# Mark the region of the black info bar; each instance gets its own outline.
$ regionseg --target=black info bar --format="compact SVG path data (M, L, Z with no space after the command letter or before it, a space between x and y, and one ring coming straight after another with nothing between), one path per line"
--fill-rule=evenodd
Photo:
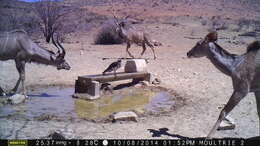
M242 139L234 138L216 139L194 138L192 139L178 139L174 140L170 139L120 139L81 139L65 140L45 139L23 140L0 140L0 146L241 146L260 145L260 140L256 139Z

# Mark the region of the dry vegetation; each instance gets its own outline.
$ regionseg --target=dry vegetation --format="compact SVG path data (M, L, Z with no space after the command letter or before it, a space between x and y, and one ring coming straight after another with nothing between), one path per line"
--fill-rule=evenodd
M98 44L119 44L123 43L123 39L120 37L116 31L116 27L117 27L115 22L111 19L112 20L109 20L103 23L100 27L100 29L95 37L95 42L93 43Z
M8 31L14 29L23 29L27 31L32 35L39 36L38 34L42 33L48 43L52 33L56 31L60 32L64 38L68 38L72 34L87 33L92 30L99 30L99 34L95 37L95 43L100 44L103 40L106 45L108 40L112 43L122 43L122 42L115 33L112 18L112 10L120 17L129 16L129 20L133 23L151 24L156 23L169 24L176 25L176 20L180 17L190 17L190 19L195 19L201 22L201 24L209 27L209 30L215 29L219 30L228 28L230 24L238 25L238 28L232 28L238 31L247 27L254 26L254 30L260 30L259 13L259 2L255 0L231 0L227 1L223 0L108 0L110 1L102 0L65 0L62 2L51 2L48 0L41 0L41 2L35 3L27 3L15 0L1 0L0 9L1 14L0 19L0 31Z

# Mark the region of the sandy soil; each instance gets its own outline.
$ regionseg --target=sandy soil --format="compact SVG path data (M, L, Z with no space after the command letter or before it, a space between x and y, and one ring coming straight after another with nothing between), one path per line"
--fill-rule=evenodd
M135 26L140 29L145 29L150 33L153 38L163 43L163 46L156 47L157 60L151 60L148 66L149 71L156 77L162 80L162 86L173 89L179 94L186 99L186 105L174 112L158 117L148 117L140 118L138 122L110 123L100 124L82 120L68 121L31 121L13 120L0 118L0 138L39 138L47 135L50 131L66 127L74 130L77 137L82 138L179 138L180 136L189 137L203 137L207 135L217 119L222 107L224 106L231 95L232 91L231 79L218 71L206 58L194 59L187 59L186 54L195 44L197 40L183 38L192 34L196 37L204 37L207 33L207 29L201 25L197 19L183 17L176 21L182 25L175 26L168 24L155 23L151 24L139 24ZM72 67L71 71L57 71L54 67L34 64L26 64L26 82L27 88L55 85L74 85L75 79L80 75L95 74L102 72L105 67L112 61L110 60L102 60L103 57L125 57L125 45L93 45L93 35L95 31L90 33L76 36L80 43L63 44L67 50L67 54L66 58ZM237 124L235 130L220 131L216 132L215 137L240 137L247 138L259 135L259 122L256 109L255 98L253 94L248 94L230 114ZM7 61L5 62L0 62L0 84L3 89L8 91L13 87L18 77L18 75L13 61ZM217 42L230 52L240 54L245 52L246 45L237 45L229 43L224 38ZM162 134L158 137L153 137L153 134L148 129L158 130L161 128L168 128L171 136ZM219 31L219 36L230 38L238 34L225 29L225 31ZM141 48L137 46L133 46L130 50L137 56L141 53ZM148 47L145 57L152 58L152 52ZM254 39L246 38L243 38L248 44ZM45 45L46 47L54 49L52 45Z

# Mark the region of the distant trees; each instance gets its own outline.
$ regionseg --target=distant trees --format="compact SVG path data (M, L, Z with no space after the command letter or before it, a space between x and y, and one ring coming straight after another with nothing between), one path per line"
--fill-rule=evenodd
M16 29L17 28L19 23L18 16L15 10L11 11L10 15L8 15L8 18L10 26L12 29Z
M0 3L0 14L1 12L0 19L0 31L10 31L16 29L22 29L28 32L29 33L34 32L38 27L37 19L36 18L34 14L31 10L21 6L20 7L16 5L13 6L12 3L5 3L5 4L2 8Z
M52 35L56 32L62 29L63 25L64 16L70 11L65 8L65 7L58 2L60 0L39 0L41 1L37 3L35 9L36 13L40 20L40 23L41 29L47 42L49 43Z

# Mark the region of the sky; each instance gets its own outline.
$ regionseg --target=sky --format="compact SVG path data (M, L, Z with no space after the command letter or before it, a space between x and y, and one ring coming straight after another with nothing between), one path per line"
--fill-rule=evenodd
M20 1L31 2L35 2L40 0L18 0Z
M19 0L21 1L30 2L34 2L39 0Z

